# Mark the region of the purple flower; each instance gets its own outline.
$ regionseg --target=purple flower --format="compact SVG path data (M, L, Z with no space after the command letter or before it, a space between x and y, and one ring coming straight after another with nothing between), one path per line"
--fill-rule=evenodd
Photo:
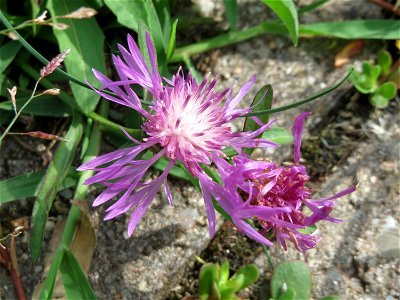
M264 131L271 126L271 122L262 126L254 132L233 132L229 124L233 120L248 113L251 109L242 109L237 107L254 83L255 75L244 85L234 97L231 87L219 93L214 90L218 77L210 81L206 77L199 85L190 74L185 78L181 69L164 84L158 71L155 49L148 33L146 33L146 40L151 68L148 67L134 40L128 35L128 50L118 44L122 57L113 56L113 62L119 76L119 81L112 81L98 71L93 70L96 77L103 85L97 93L109 100L131 108L140 113L146 120L142 127L146 135L141 143L125 133L137 146L115 151L96 158L82 165L78 170L93 170L98 172L84 183L88 184L99 183L107 188L95 199L93 205L98 206L118 196L119 200L107 209L106 219L112 219L135 207L128 226L128 234L131 235L162 184L168 199L172 206L172 197L167 184L167 174L179 160L191 174L199 180L204 199L210 227L210 234L213 235L215 228L215 213L211 198L214 184L202 169L201 164L209 165L216 159L223 159L226 155L221 151L226 147L234 147L240 154L243 147L249 148L258 147L276 147L276 143L257 137ZM169 159L168 167L157 179L144 183L143 176L154 163L163 156ZM132 84L141 86L151 94L153 99L149 108L145 109L131 87ZM151 148L158 148L159 151L150 160L136 159L138 155ZM105 89L111 90L116 96L105 93Z
M334 200L354 191L355 187L348 188L328 198L312 200L312 190L305 186L309 179L306 168L299 163L300 155L301 137L305 119L311 113L302 113L296 119L292 129L292 134L294 138L294 165L287 167L279 167L275 163L264 161L255 161L250 159L245 155L235 156L233 166L219 158L214 159L223 179L225 188L214 185L216 197L223 208L230 214L235 225L250 237L271 247L273 243L264 236L276 237L278 243L287 251L287 241L292 242L297 249L302 252L315 247L319 237L301 232L301 230L322 220L334 222L341 221L330 216L335 204ZM256 218L257 225L261 230L257 230L248 224L243 218ZM310 213L306 214L303 207L308 207ZM242 200L243 196L247 201Z

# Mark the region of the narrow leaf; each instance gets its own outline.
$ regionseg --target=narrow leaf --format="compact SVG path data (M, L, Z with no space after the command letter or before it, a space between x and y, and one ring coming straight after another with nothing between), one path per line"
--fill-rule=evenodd
M200 299L208 299L208 296L210 296L212 292L212 288L213 282L219 281L218 280L219 274L219 268L217 264L211 263L206 263L201 267L199 275L199 293Z
M170 36L168 49L167 54L167 60L172 57L175 48L176 40L176 30L178 22L178 19L177 19L173 22L172 27L171 34Z
M308 5L306 5L302 7L298 10L298 14L301 15L307 12L309 12L316 9L331 0L317 0Z
M336 37L346 39L376 39L393 40L400 39L399 20L350 20L352 21L336 22L328 22L305 24L300 25L300 35L317 36L321 36Z
M45 170L40 171L27 173L11 178L0 181L0 204L2 204L16 200L19 200L30 197L35 197L38 195L41 183L45 174ZM58 191L74 186L76 184L78 177L78 173L74 170L70 170L60 186L58 187Z
M57 97L48 95L45 95L33 100L33 101L25 107L23 113L28 114L40 116L67 117L73 113L71 107L57 99ZM14 110L11 101L5 101L0 103L0 109L10 111ZM16 105L18 110L25 104L29 97L17 98Z
M60 270L62 279L66 293L68 299L97 299L94 293L84 272L83 272L79 263L74 256L68 249L64 249L64 255L60 266Z
M64 248L59 248L56 252L53 259L50 269L47 275L46 280L44 280L43 285L39 285L37 288L41 288L40 291L40 295L37 299L46 300L50 300L54 298L52 297L57 277L58 271L62 262L64 254ZM38 289L35 289L35 293L36 291Z
M33 261L37 261L40 256L45 227L50 209L57 192L61 184L68 173L73 159L82 135L83 128L81 115L76 113L73 117L72 123L65 138L69 142L61 142L54 155L53 159L48 168L40 189L32 214L30 244L30 248Z
M68 72L72 75L87 81L97 87L99 83L92 73L92 67L104 73L105 73L104 40L104 36L94 17L89 19L64 19L61 21L70 27L65 30L53 30L59 45L60 51L70 47L71 52L65 60L64 63ZM88 113L94 110L100 98L101 97L92 91L74 83L71 83L71 88L78 106L83 112ZM65 15L85 6L86 2L82 0L76 0L72 1L64 0L48 0L47 7L53 16Z
M229 27L231 31L236 31L237 24L237 20L238 8L237 0L224 0L225 14L228 21L230 25L230 27Z
M298 42L299 29L299 25L297 11L295 6L292 0L282 0L278 1L274 0L261 0L273 10L284 23L288 31L294 45L296 46Z

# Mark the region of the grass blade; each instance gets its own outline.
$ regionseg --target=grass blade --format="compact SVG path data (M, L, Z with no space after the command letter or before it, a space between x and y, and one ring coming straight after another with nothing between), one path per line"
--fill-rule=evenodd
M64 286L66 293L67 299L97 299L91 287L85 274L82 270L80 265L72 253L68 250L64 248L64 253L62 261L60 265L61 276Z
M278 1L274 0L262 0L268 7L274 11L283 22L287 29L294 45L296 46L298 42L299 29L299 25L297 11L295 6L292 0L282 0Z
M237 25L237 19L238 9L237 0L224 0L225 14L230 26L229 29L232 31L236 31Z
M302 24L300 27L300 34L310 36L318 36L335 37L345 39L378 39L391 40L400 39L400 22L397 20L350 20L352 21L336 22L327 22L307 24Z
M45 170L40 171L27 173L11 178L0 181L0 205L5 203L30 197L36 197L39 192L41 183L45 174ZM78 177L78 173L74 170L70 170L60 186L58 187L58 191L74 186L77 182Z
M45 227L50 209L59 187L68 173L70 167L82 135L83 128L81 115L76 112L73 116L72 123L65 138L69 141L67 142L61 142L55 153L52 161L49 166L43 181L32 213L30 245L31 254L33 261L37 261L40 256Z

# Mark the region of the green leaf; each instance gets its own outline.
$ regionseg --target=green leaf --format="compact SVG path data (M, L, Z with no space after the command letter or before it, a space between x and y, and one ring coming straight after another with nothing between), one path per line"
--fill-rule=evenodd
M218 281L219 274L219 267L217 264L211 263L206 263L201 267L199 275L199 295L200 299L208 299L212 292L212 286L214 282Z
M46 174L42 182L38 196L33 209L31 225L30 248L33 261L37 261L40 255L42 243L44 235L44 230L47 220L49 212L56 194L59 189L61 184L68 173L73 160L82 135L83 127L82 117L79 113L74 113L71 125L65 138L67 141L60 143L47 170Z
M385 50L381 50L378 54L378 63L381 67L382 73L384 75L386 75L390 68L392 64L393 63L392 58L389 52Z
M318 229L316 225L309 225L311 226L307 226L307 227L302 229L298 229L301 233L310 235L311 234L313 233Z
M223 1L225 9L225 14L230 26L229 29L232 31L236 31L237 23L237 19L238 9L237 0L225 0Z
M66 104L62 102L54 96L49 95L45 95L35 99L24 109L23 113L28 114L40 116L65 117L69 117L72 113L72 108ZM9 111L13 111L14 109L11 101L5 101L0 103L0 109ZM17 108L18 110L25 104L29 97L22 98L17 98Z
M41 183L45 173L44 169L40 171L27 173L11 178L0 181L0 204L2 204L16 200L29 197L35 197L38 195ZM70 171L65 178L62 183L59 187L58 191L74 186L77 182L78 177L78 173L74 170L70 170Z
M252 108L252 112L257 112L270 109L272 104L273 96L273 90L271 85L267 84L260 89L256 94L250 106ZM246 117L245 120L243 131L253 131L261 127L250 117ZM269 114L265 114L258 117L262 123L266 124L269 120Z
M329 1L331 0L317 0L308 5L306 5L302 7L298 10L298 14L301 15L307 12L314 10L323 5Z
M298 42L299 29L299 25L297 11L295 6L292 0L282 0L278 1L274 0L261 0L273 10L284 23L288 31L294 45L296 46Z
M242 298L237 297L234 293L234 289L230 287L219 288L220 296L221 300L238 300Z
M46 278L43 283L43 286L40 293L39 299L44 300L50 300L54 298L52 297L55 283L60 266L63 259L64 253L64 248L58 248L53 258L53 260L49 271Z
M15 41L10 41L0 47L0 74L3 74L4 72L13 60L18 53L22 45L19 42Z
M165 54L165 50L167 49L167 45L164 43L163 34L160 22L155 8L151 0L143 0L139 1L121 0L116 1L114 0L104 0L106 5L117 17L118 22L122 25L127 27L139 33L139 23L141 22L145 24L149 29L158 55Z
M251 111L255 113L261 111L267 110L271 108L273 96L273 91L272 86L269 84L262 87L256 94L250 106L252 109ZM253 131L257 130L260 126L250 117L246 117L244 124L243 131ZM269 114L259 115L258 117L261 122L265 124L269 121ZM245 151L249 156L254 151L254 147L249 149L245 149Z
M376 65L372 67L371 72L371 77L374 82L378 82L377 81L381 73L381 69L380 65Z
M375 93L380 95L390 100L396 97L396 91L397 90L396 85L392 82L388 82L384 83L380 86L378 88Z
M158 16L160 25L162 29L162 33L165 47L167 45L168 45L170 39L171 33L171 14L170 10L173 3L169 0L153 0L153 3L156 9L157 15Z
M379 94L372 94L370 98L370 103L374 106L379 108L383 108L387 107L389 103L389 99Z
M169 60L172 56L174 52L176 41L176 30L178 22L178 19L177 19L173 22L172 27L171 34L170 36L168 49L167 54L167 60Z
M70 48L71 52L66 58L64 62L68 73L76 77L86 80L94 86L99 86L98 81L92 73L92 68L104 73L106 72L104 50L104 36L94 17L89 19L60 19L60 22L67 24L70 27L65 30L53 30L59 45L60 51ZM95 92L71 82L70 84L77 105L86 114L94 110L100 98ZM80 8L88 5L82 0L67 1L69 0L48 0L47 7L53 17L67 14Z
M259 277L259 271L256 265L252 264L247 264L249 265L244 266L237 271L231 278L230 280L236 278L238 278L238 276L243 276L243 280L241 284L238 289L235 289L235 291L238 291L243 289L249 286L257 281Z
M287 289L292 289L295 293L296 299L310 299L311 295L311 277L310 272L307 266L304 262L300 261L286 261L277 266L274 271L272 278L271 285L271 296L276 299L280 296L282 292L282 288L285 284Z
M97 299L92 289L88 280L79 263L74 256L68 249L64 249L64 253L62 261L60 267L61 276L64 286L66 293L67 299Z
M279 300L295 300L296 298L295 299L296 294L294 290L290 288L287 288L284 294L281 294L278 299Z
M340 300L339 296L335 295L330 295L326 296L324 296L324 297L320 299L322 300Z
M220 269L220 278L218 284L220 287L222 286L228 281L229 277L229 264L228 260L226 260L221 264Z
M209 298L211 299L220 300L221 298L221 294L217 284L214 280L212 283L212 285L211 294Z
M232 291L236 292L241 290L241 287L245 280L245 276L242 274L235 275L236 275L232 276L224 286L224 288L228 288L234 290Z
M262 134L262 138L264 138L281 145L286 144L290 144L293 142L293 138L292 134L288 132L285 128L274 126L273 126Z
M335 37L345 39L368 39L391 40L400 39L399 20L352 20L350 21L327 22L304 24L300 25L300 35L317 36L324 36Z

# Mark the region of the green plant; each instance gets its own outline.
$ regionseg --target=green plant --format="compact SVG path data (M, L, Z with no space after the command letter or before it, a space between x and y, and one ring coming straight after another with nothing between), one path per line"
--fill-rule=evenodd
M257 267L253 264L249 264L244 266L231 276L229 276L229 261L225 261L220 265L217 263L204 263L200 270L199 277L199 300L226 300L241 299L235 294L256 282L259 277L259 272Z
M372 105L379 108L383 108L386 107L391 99L395 98L397 90L399 87L394 76L400 72L399 66L393 65L393 61L390 53L385 50L381 50L378 54L377 64L372 64L367 61L363 62L361 71L353 71L349 79L360 93L369 94L369 100Z

